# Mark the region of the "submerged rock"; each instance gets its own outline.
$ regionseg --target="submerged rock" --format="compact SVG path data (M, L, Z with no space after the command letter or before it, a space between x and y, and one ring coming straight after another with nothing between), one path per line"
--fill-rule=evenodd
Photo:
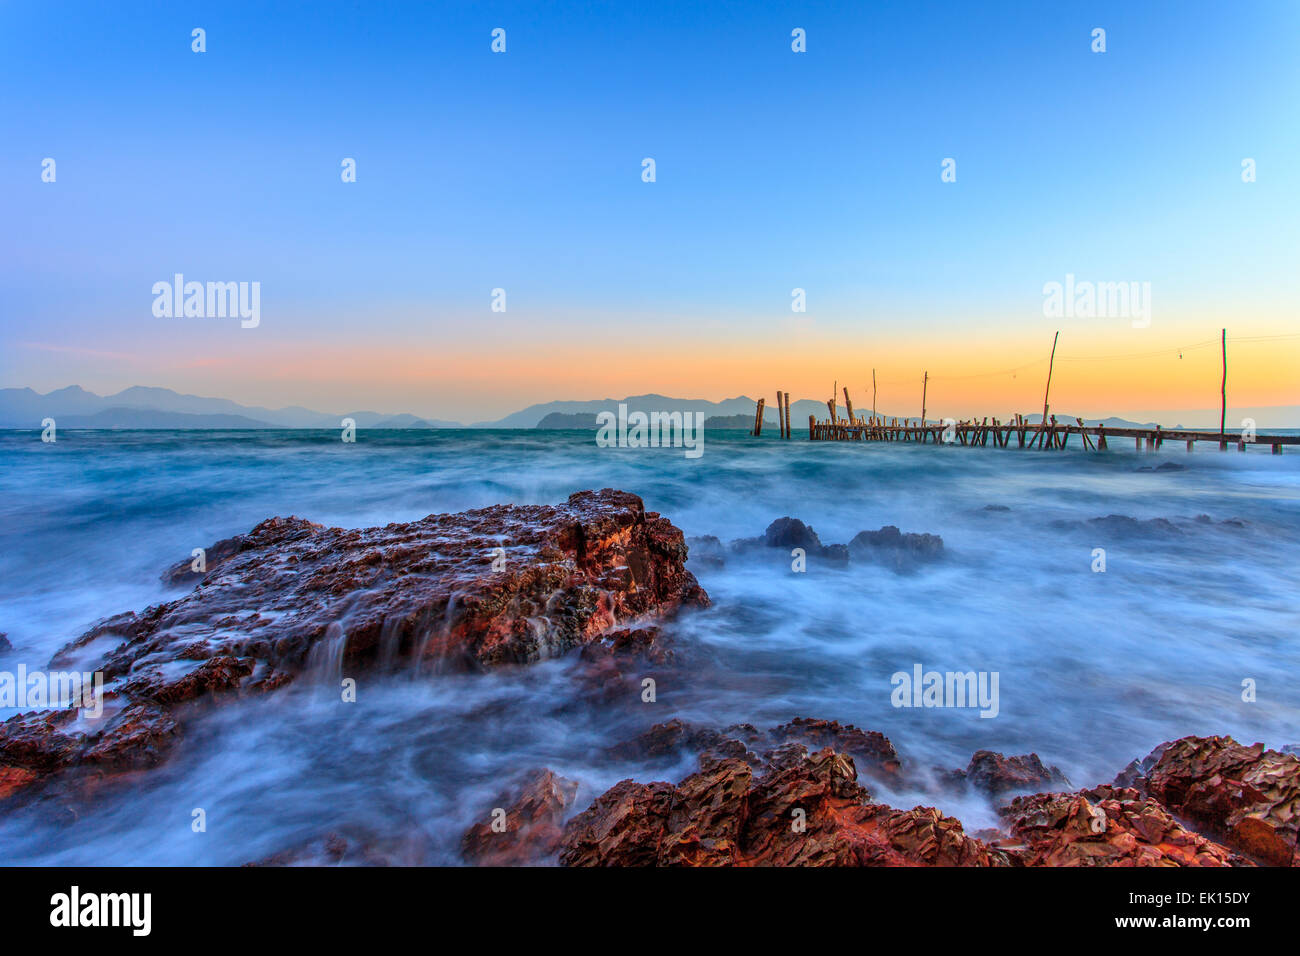
M896 526L890 525L875 531L861 531L849 542L848 549L855 559L866 559L889 566L898 571L911 570L921 564L939 559L943 554L943 542L941 536L925 533L902 533Z
M821 551L822 544L814 529L798 519L787 516L773 521L766 530L763 541L766 546L785 549L802 548L811 552Z
M762 537L733 540L730 547L733 552L742 553L760 549L779 549L788 555L795 549L802 549L806 556L836 563L844 563L849 559L844 545L823 545L814 529L797 518L787 516L775 520L769 525Z
M853 725L818 719L802 718L762 731L749 724L734 725L720 730L695 726L675 718L612 748L610 755L619 760L673 761L688 753L694 753L702 764L726 758L741 759L756 768L765 765L779 748L794 743L816 750L828 747L852 757L863 773L884 781L896 782L900 776L901 760L889 739L878 732L861 730Z
M716 567L725 567L726 550L721 541L714 535L705 535L686 539L690 563L697 566Z
M534 863L553 855L559 846L564 815L576 797L578 784L545 769L531 772L514 791L501 797L489 813L486 821L475 824L465 834L461 843L462 856L469 862L479 865L516 865Z
M687 568L683 533L632 494L607 489L577 493L558 506L500 506L365 529L328 528L296 517L267 519L248 533L209 548L201 584L177 600L103 621L54 656L50 668L103 672L105 716L88 720L73 708L21 714L0 725L0 774L13 767L43 773L75 765L126 769L154 765L180 731L175 706L232 692L266 691L283 686L306 672L336 687L341 677L371 668L394 668L417 662L432 669L464 669L533 662L609 637L635 645L647 638L636 628L617 636L623 625L665 618L684 606L706 606L709 599ZM172 571L172 576L189 572L187 562Z
M966 769L952 773L953 779L964 782L980 792L994 796L1012 792L1038 792L1046 788L1069 789L1072 784L1056 766L1045 767L1036 753L1008 757L988 750L980 750L973 755Z
M802 549L808 557L835 564L846 565L853 559L872 561L900 571L911 571L924 562L932 561L942 556L943 544L940 536L931 534L903 533L895 526L885 526L877 531L862 531L847 544L823 544L814 529L800 520L788 516L773 521L767 528L763 537L738 539L731 543L730 548L735 553L745 553L760 549L780 549L788 554L795 548Z
M352 866L416 866L426 861L430 849L428 839L418 832L406 832L400 835L380 837L363 827L354 827L343 833L332 831L315 838L290 847L258 860L244 863L245 867Z

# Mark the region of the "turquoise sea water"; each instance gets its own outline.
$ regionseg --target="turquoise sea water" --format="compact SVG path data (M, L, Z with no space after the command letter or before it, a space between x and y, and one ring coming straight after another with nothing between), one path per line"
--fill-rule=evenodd
M688 668L658 688L657 703L610 707L577 691L572 657L494 674L368 681L356 704L343 709L305 688L218 709L191 729L175 757L112 797L74 810L44 804L9 814L0 823L0 861L10 863L238 864L331 830L379 834L408 862L456 862L459 837L519 770L546 765L582 783L581 804L621 778L676 779L690 767L651 768L613 761L605 747L672 716L717 726L744 721L763 726L801 716L832 718L886 733L911 767L963 767L975 749L1038 753L1083 786L1105 780L1165 739L1215 732L1276 747L1300 742L1300 456L1168 446L1159 454L794 442L711 431L697 461L674 449L599 449L586 431L361 431L352 445L333 432L61 432L55 444L42 444L38 432L0 432L0 628L14 645L0 668L44 667L52 653L99 618L174 597L158 580L162 569L271 515L295 515L339 526L368 526L500 503L549 503L585 487L633 490L691 536L752 537L781 515L800 517L830 544L885 525L943 536L946 557L909 575L861 562L842 568L812 562L798 575L781 551L693 568L715 605L677 620L672 630ZM999 715L986 720L970 709L899 709L891 705L891 674L925 669L999 672ZM894 805L936 804L974 828L993 822L992 809L976 798L946 799L921 784L906 793L876 792ZM193 809L205 809L207 832L191 831ZM1106 573L1092 572L1095 548L1106 549ZM1257 700L1242 701L1244 679L1256 681ZM1112 514L1143 522L1088 522Z

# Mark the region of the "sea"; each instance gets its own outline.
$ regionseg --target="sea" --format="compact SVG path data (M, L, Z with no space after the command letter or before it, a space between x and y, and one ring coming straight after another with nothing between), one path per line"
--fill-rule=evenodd
M966 766L973 752L1036 753L1080 788L1102 783L1164 741L1191 734L1224 735L1277 748L1300 744L1300 456L1171 443L1144 454L1115 439L1108 452L793 440L709 430L700 458L676 448L600 448L589 430L360 430L349 444L335 431L62 431L48 444L37 431L0 431L0 629L13 647L0 658L0 670L45 668L52 654L100 619L178 597L159 574L193 552L279 514L335 525L361 528L502 503L557 503L578 490L609 487L634 492L692 537L754 538L780 517L798 517L830 545L885 526L942 536L942 558L901 567L869 560L799 562L783 549L728 553L723 563L689 560L713 606L683 613L666 628L682 664L658 682L654 701L605 702L577 677L577 654L486 674L397 674L362 682L356 702L341 707L337 687L299 685L215 708L194 720L168 761L85 800L45 799L0 815L0 862L9 865L238 865L335 833L381 845L387 862L458 865L463 831L488 815L523 772L544 766L580 784L575 813L620 779L677 780L694 769L690 755L667 767L611 755L611 747L673 717L704 726L772 726L799 717L831 719L888 735L910 773L895 791L869 780L874 797L896 807L937 806L972 830L997 824L995 802L942 788L941 772ZM900 707L896 676L931 671L998 675L996 716L968 706Z

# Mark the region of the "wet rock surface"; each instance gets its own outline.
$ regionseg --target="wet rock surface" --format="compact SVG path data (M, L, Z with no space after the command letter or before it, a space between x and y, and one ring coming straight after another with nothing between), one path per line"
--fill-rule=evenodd
M756 768L764 766L778 748L790 744L799 744L814 750L830 747L853 758L862 773L887 782L896 782L900 777L901 761L891 742L884 735L834 721L806 718L797 719L764 731L746 723L717 729L693 726L677 718L658 725L633 739L612 748L611 755L614 759L672 762L687 754L695 754L700 763L727 758L741 759Z
M1146 788L1115 784L1070 793L1066 777L1033 754L1009 757L989 751L977 751L966 770L953 773L950 780L994 796L1045 786L1059 789L1017 796L999 811L1006 829L967 834L959 822L927 806L905 811L875 803L860 781L854 758L836 748L853 746L875 764L878 779L897 782L901 764L886 738L831 721L801 719L763 732L745 724L717 731L675 720L660 724L616 750L619 757L670 759L694 751L701 768L678 783L621 781L568 823L560 847L560 862L575 866L778 865L1146 866L1247 866L1255 863L1292 864L1300 761L1291 755L1243 747L1226 738L1188 738L1165 745L1121 774ZM1206 833L1192 828L1196 819L1206 821Z
M202 578L192 591L170 602L105 620L56 654L48 669L103 673L103 717L91 720L74 708L19 714L0 725L0 794L55 770L76 766L106 771L154 766L179 735L184 704L279 688L310 671L328 681L369 669L471 670L537 661L603 640L612 651L636 650L662 657L667 653L646 623L666 618L685 606L706 606L709 599L685 565L687 549L680 531L629 493L609 489L575 493L556 506L500 506L376 528L332 529L297 517L268 519L249 532L207 548ZM167 579L183 583L192 573L189 560L168 571Z
M1104 786L1083 793L1069 794L1042 793L1015 799L1003 812L1014 838L1024 845L1013 850L1025 866L1224 866L1249 865L1246 860L1224 847L1182 826L1165 807L1134 790Z
M570 866L871 866L898 865L1009 865L1011 856L964 833L959 822L927 807L903 811L872 803L870 793L858 783L854 759L827 747L813 753L800 743L786 743L767 755L758 768L740 757L702 757L702 769L676 784L620 782L567 824L561 844L560 863Z
M1300 756L1265 749L1262 744L1240 745L1232 737L1209 737L1188 737L1160 746L1140 764L1136 762L1122 773L1116 784L1127 782L1180 816L1219 836L1229 847L1267 866L1300 866Z
M953 772L950 779L958 785L965 784L983 793L993 796L1014 792L1037 792L1049 789L1070 789L1070 782L1058 768L1044 766L1037 754L1018 755L1009 757L987 750L976 751L966 769Z
M882 565L901 573L913 571L925 564L941 559L944 553L942 539L939 535L901 532L896 526L885 526L875 531L861 531L847 544L824 544L813 528L797 518L787 516L772 521L762 537L735 539L725 549L717 538L710 536L690 539L699 544L699 561L701 565L723 566L728 553L742 556L770 549L779 550L788 555L795 549L801 549L806 557L830 564L844 565L852 561L868 562Z
M523 865L536 863L554 855L563 835L563 819L576 798L579 785L548 770L531 772L516 789L500 797L485 821L473 825L462 838L461 851L465 861L478 865Z
M875 531L862 531L849 542L848 549L855 559L866 559L889 566L898 571L914 570L917 566L937 560L943 556L943 543L940 536L931 534L903 533L895 526L889 525Z

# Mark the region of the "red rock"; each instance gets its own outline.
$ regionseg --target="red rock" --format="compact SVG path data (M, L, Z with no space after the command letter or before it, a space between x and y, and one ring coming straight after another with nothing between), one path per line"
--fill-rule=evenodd
M1013 837L1024 845L1010 848L1025 866L1219 866L1248 865L1245 860L1224 847L1184 828L1164 807L1134 790L1106 786L1078 793L1045 793L1018 797L1002 812L1009 825Z
M651 866L1007 865L1009 856L963 833L960 823L925 807L903 812L871 803L869 792L859 785L853 759L828 747L810 756L802 745L791 742L771 753L761 772L740 758L704 759L702 770L677 784L620 782L567 824L559 860L569 866Z
M0 799L6 798L33 783L39 776L35 771L24 768L12 766L0 767Z
M464 835L461 846L463 857L469 862L479 865L517 865L533 863L554 855L563 833L563 818L577 794L578 784L558 776L548 769L531 772L514 793L500 797L489 816L494 815L497 809L506 810L501 820L504 830L493 830L493 819L475 824Z
M1046 788L1069 789L1071 784L1056 766L1045 767L1036 753L1008 757L988 750L980 750L973 755L966 769L956 775L979 791L993 796L1016 791L1036 792Z
M343 664L349 668L418 657L449 666L484 666L535 661L593 641L627 621L665 616L685 604L705 606L708 599L685 566L686 550L681 532L660 515L646 512L638 496L608 489L598 492L578 492L560 506L501 506L366 529L327 528L298 518L273 518L241 537L238 547L214 549L227 556L209 563L203 582L191 593L144 613L114 619L113 630L128 639L103 660L107 677L148 670L185 657L250 659L262 665L253 683L303 671L313 649L321 649L333 624L343 631ZM107 633L103 625L77 640L65 653ZM493 571L494 548L504 550L504 567Z
M622 760L676 757L692 750L703 759L738 758L759 769L773 751L789 743L798 743L815 750L828 747L851 756L865 774L886 781L897 781L900 775L901 762L890 741L878 732L862 730L850 724L811 718L800 718L762 732L750 724L736 725L719 730L695 727L676 718L653 727L633 740L613 747L612 756Z
M773 728L768 735L779 743L800 742L812 749L829 747L853 757L856 765L865 773L889 780L898 779L901 767L900 758L889 739L879 732L861 730L853 725L813 718L796 718L792 722Z
M1187 737L1159 746L1140 767L1131 769L1121 776L1179 815L1206 828L1233 849L1261 863L1276 866L1300 866L1297 838L1300 833L1300 757L1265 749L1260 743L1245 747L1229 737Z
M665 650L649 622L669 616L683 606L706 606L709 600L685 565L686 549L681 532L631 494L607 489L577 493L558 506L501 506L366 529L327 528L296 517L268 519L250 532L208 548L206 572L193 591L168 603L104 620L54 656L50 670L101 671L115 716L91 723L76 718L74 710L20 715L0 725L0 771L27 769L40 775L81 764L103 770L151 766L161 760L180 729L173 709L184 702L202 703L232 692L264 691L282 687L313 667L328 681L369 668L396 667L412 661L449 669L528 663L607 638L614 649ZM189 573L187 561L169 575L177 581Z

